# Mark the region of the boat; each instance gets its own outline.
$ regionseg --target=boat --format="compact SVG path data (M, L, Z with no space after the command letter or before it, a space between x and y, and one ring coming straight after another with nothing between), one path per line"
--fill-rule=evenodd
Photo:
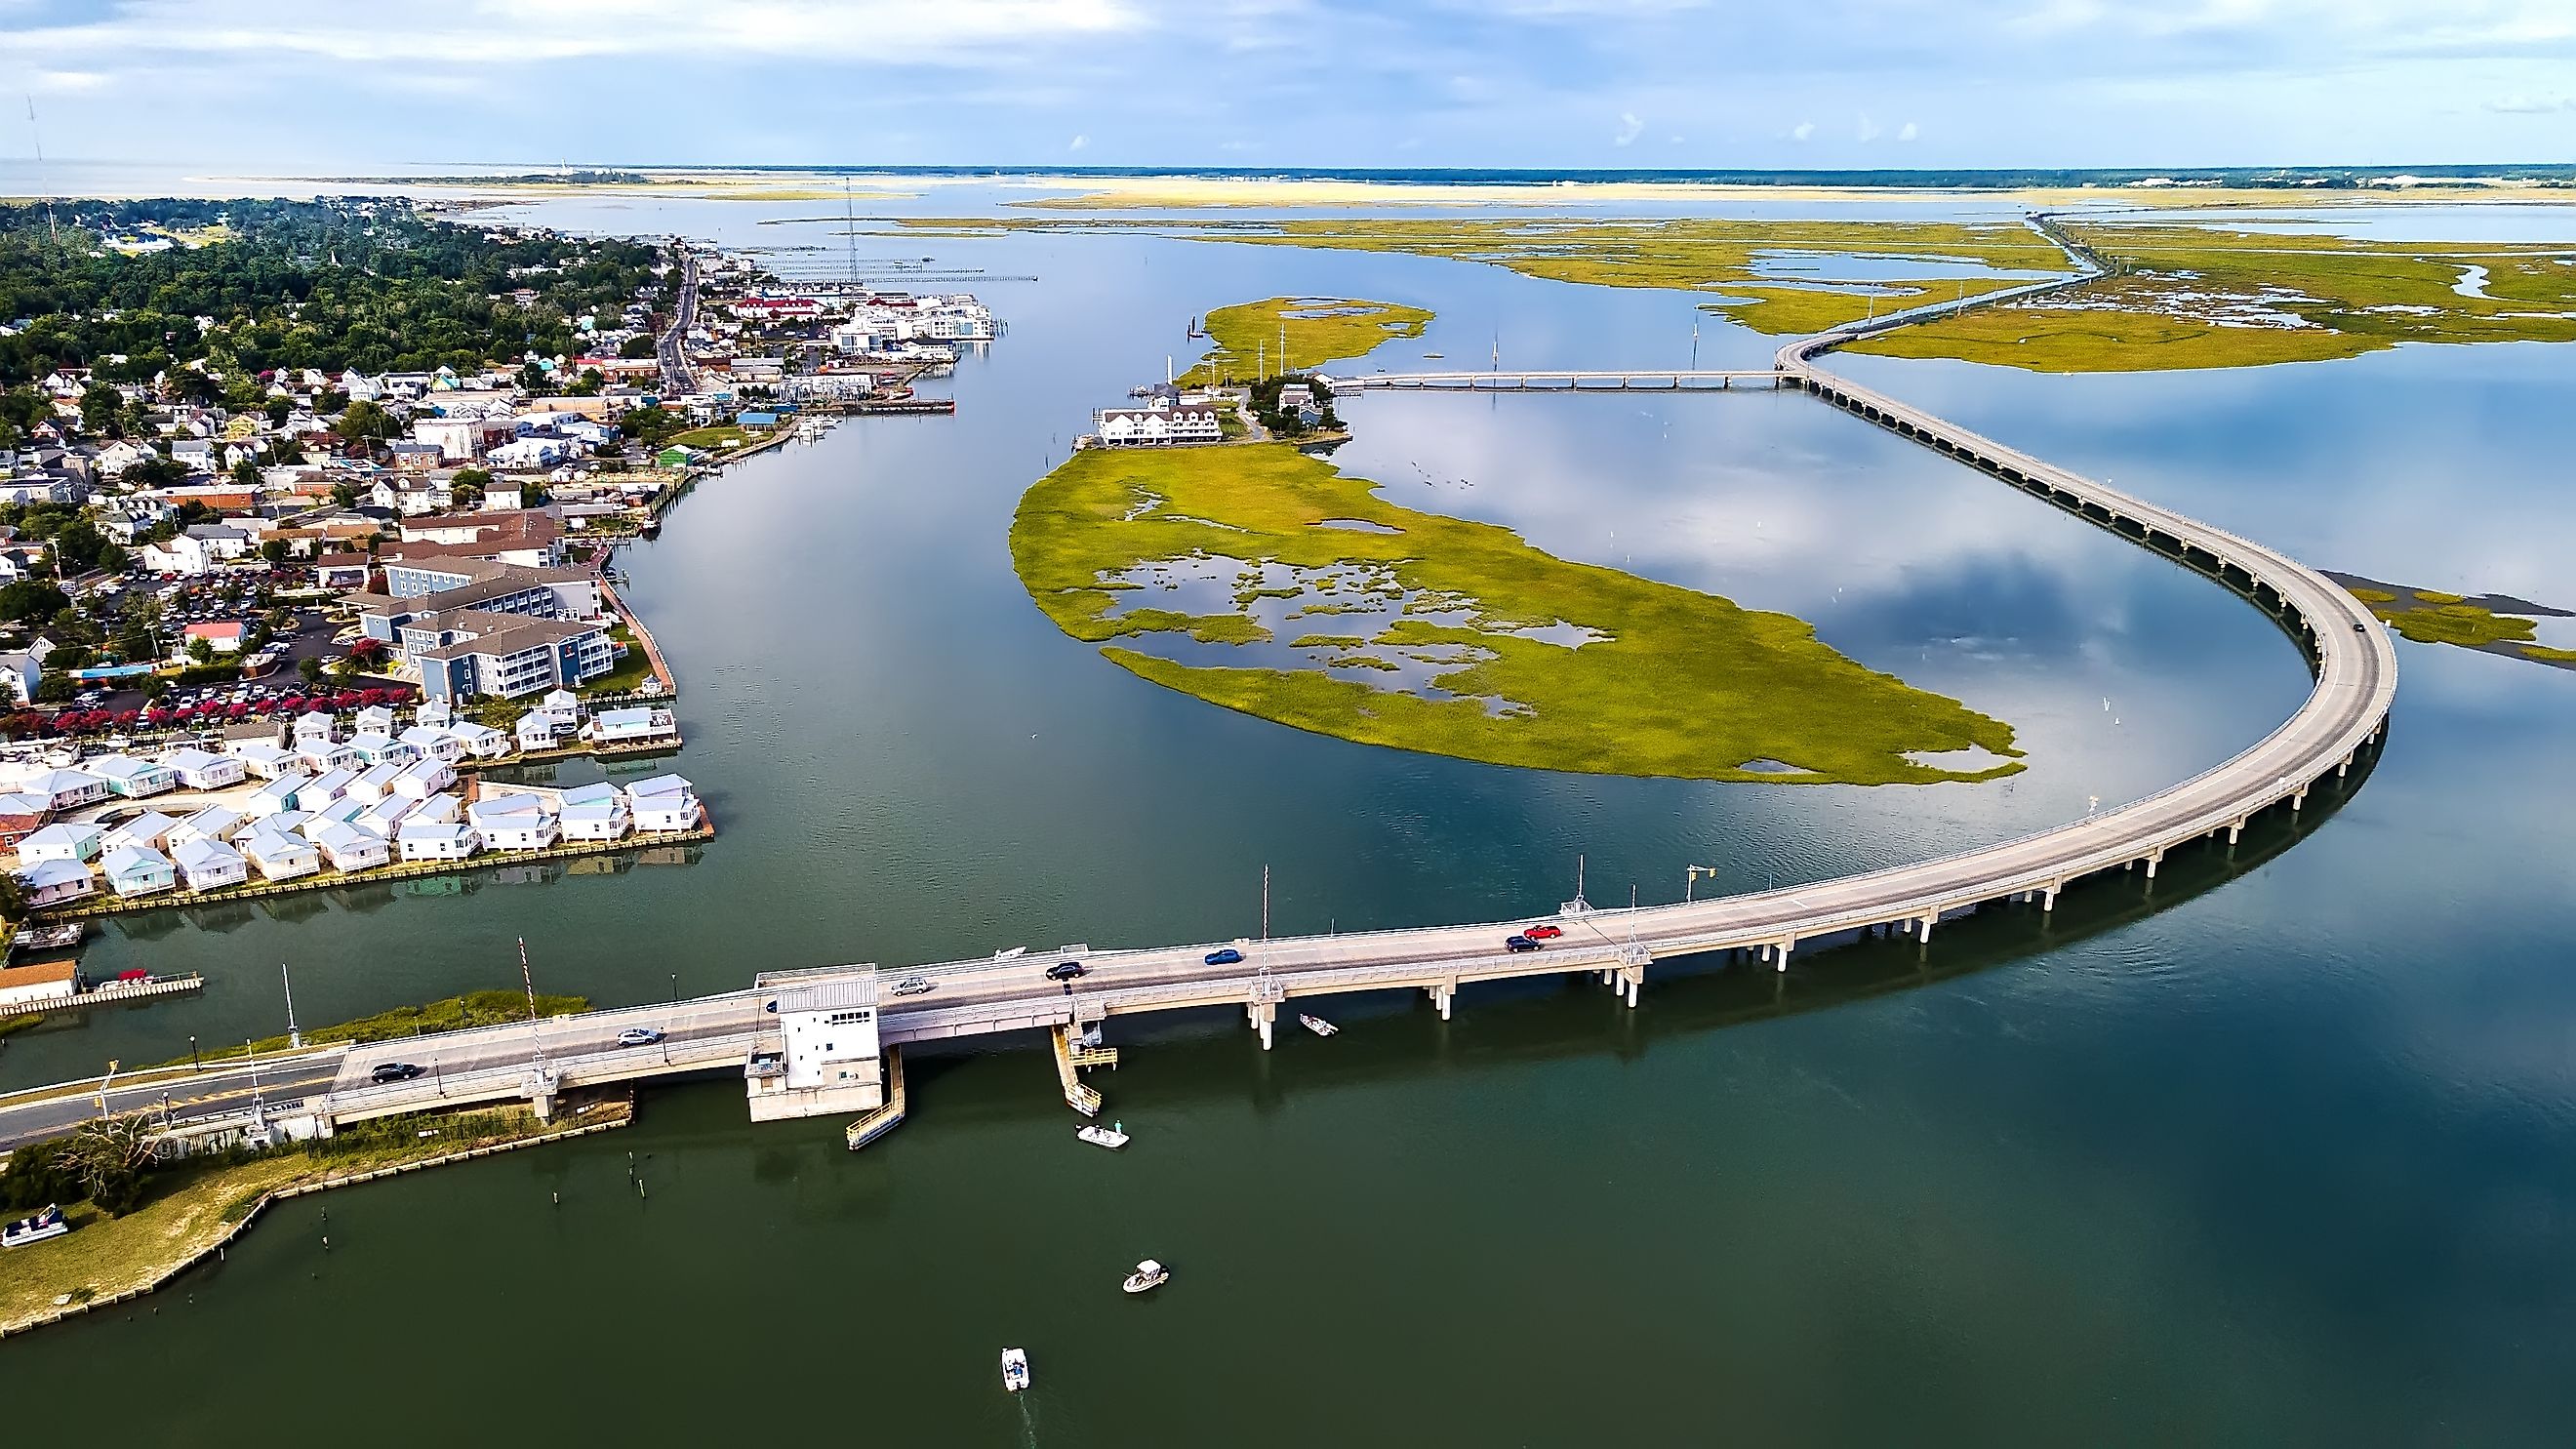
M1131 1295L1142 1294L1160 1286L1170 1278L1170 1270L1155 1260L1147 1259L1139 1262L1135 1271L1126 1278L1122 1286L1123 1292Z
M12 946L25 950L52 950L66 948L77 944L85 933L86 923L78 920L48 925L29 925L21 927L12 939Z
M49 1205L36 1214L13 1222L0 1232L0 1248L14 1248L67 1235L72 1229L59 1206Z
M1005 1389L1011 1392L1021 1392L1030 1387L1031 1376L1027 1357L1024 1350L1014 1347L1003 1350L1001 1357L1001 1369Z
M1094 1124L1079 1128L1076 1135L1082 1141L1114 1151L1122 1149L1132 1139L1116 1126L1105 1127Z
M1309 1014L1300 1014L1298 1019L1301 1025L1319 1037L1328 1037L1337 1033L1338 1027L1322 1018Z
M1422 355L1427 360L1444 360L1445 354L1438 352L1427 352Z
M260 678L274 672L282 661L282 655L274 649L264 649L249 656L242 663L239 676L245 680Z

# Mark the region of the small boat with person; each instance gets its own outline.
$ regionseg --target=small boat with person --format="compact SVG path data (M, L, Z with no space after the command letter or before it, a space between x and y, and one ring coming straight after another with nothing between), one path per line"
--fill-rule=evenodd
M1330 1037L1338 1032L1337 1026L1319 1017L1309 1014L1300 1014L1298 1018L1301 1025L1314 1034L1320 1037Z
M1123 1149L1132 1139L1120 1129L1123 1124L1114 1124L1108 1127L1093 1124L1077 1129L1078 1140L1113 1151Z
M1135 1271L1124 1280L1121 1291L1130 1295L1142 1294L1160 1286L1170 1278L1170 1270L1155 1260L1147 1259L1139 1262Z
M1008 1392L1021 1392L1030 1387L1031 1377L1027 1356L1021 1348L1011 1347L1003 1350L1001 1357L1001 1369L1004 1386Z
M10 1223L0 1231L0 1247L13 1248L64 1236L73 1230L58 1205L48 1205L37 1213Z

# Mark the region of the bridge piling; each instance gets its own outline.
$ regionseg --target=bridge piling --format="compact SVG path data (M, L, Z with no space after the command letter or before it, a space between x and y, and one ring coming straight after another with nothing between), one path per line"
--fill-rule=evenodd
M1427 993L1435 1006L1440 1020L1447 1021L1452 1018L1452 1005L1455 993L1455 985L1434 985L1426 988Z

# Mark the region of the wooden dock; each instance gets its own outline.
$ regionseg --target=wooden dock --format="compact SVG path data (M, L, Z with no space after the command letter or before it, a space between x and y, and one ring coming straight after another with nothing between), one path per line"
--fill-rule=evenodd
M886 1096L882 1105L849 1123L845 1129L845 1139L848 1150L858 1151L900 1124L906 1114L906 1090L899 1050L889 1049L885 1052Z
M129 1003L166 995L180 994L202 989L205 982L196 972L141 981L111 981L90 990L59 998L33 1000L0 1007L0 1015L47 1015Z

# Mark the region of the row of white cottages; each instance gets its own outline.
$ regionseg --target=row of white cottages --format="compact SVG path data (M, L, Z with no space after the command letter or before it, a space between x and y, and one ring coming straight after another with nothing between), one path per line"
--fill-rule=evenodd
M437 760L422 760L386 776L382 765L363 774L291 775L269 782L244 807L210 806L177 820L152 810L113 827L67 822L46 826L20 842L18 872L31 906L50 906L96 894L101 886L118 897L146 896L181 888L200 891L245 883L253 874L272 883L332 870L357 873L395 861L463 861L482 853L539 851L569 841L612 842L637 834L696 831L704 817L690 781L671 773L623 787L602 783L561 791L501 791L465 803L447 789L456 776Z

